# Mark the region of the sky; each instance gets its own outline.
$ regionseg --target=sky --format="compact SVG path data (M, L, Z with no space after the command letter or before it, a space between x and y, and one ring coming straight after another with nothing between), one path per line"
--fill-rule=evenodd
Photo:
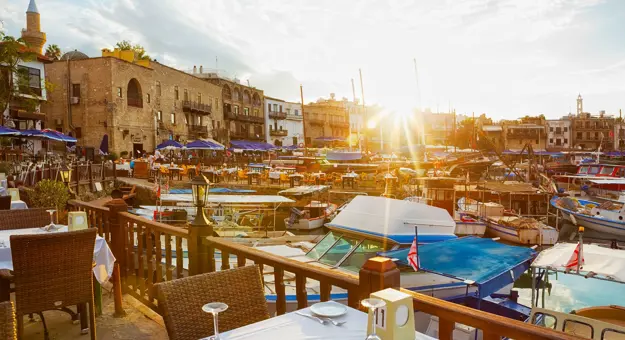
M484 113L496 119L513 119L520 116L543 114L549 118L557 118L574 111L578 92L584 96L584 110L595 114L600 110L618 115L618 110L625 107L625 42L625 0L339 0L36 0L41 16L42 29L47 33L48 43L58 44L64 51L77 49L91 56L99 56L102 48L112 48L116 42L125 39L144 46L151 57L167 65L185 70L201 65L206 69L218 69L220 74L239 79L265 91L266 95L292 101L300 101L299 85L303 84L305 103L335 93L337 97L353 98L351 80L355 81L356 97L362 98L358 70L362 70L366 104L380 104L390 111L405 113L416 107L429 108L435 112ZM25 24L25 12L29 0L0 0L0 15L5 33L17 36Z

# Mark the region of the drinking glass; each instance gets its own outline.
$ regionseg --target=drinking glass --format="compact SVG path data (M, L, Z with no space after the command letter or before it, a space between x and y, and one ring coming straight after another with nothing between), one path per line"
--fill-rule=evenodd
M372 315L372 329L370 334L368 334L365 340L381 340L381 338L376 335L376 325L377 321L376 314L376 309L379 308L384 307L386 303L383 300L374 298L369 298L361 301L361 304L365 307L369 309L369 311Z
M220 302L213 302L206 304L202 307L203 312L209 313L213 315L214 325L214 335L208 339L215 340L220 340L218 328L218 313L228 310L228 305L224 303Z
M51 222L47 227L48 231L55 229L55 226L53 217L56 210L52 209L48 210L45 210L50 214L50 218Z

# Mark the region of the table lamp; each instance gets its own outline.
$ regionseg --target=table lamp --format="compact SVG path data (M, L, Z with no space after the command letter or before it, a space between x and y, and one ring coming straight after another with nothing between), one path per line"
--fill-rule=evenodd
M73 211L68 213L68 230L71 231L75 231L89 228L88 223L86 212L82 211Z
M381 339L386 340L415 339L415 330L413 304L413 300L411 296L392 288L388 288L381 291L372 293L370 297L379 299L385 301L386 305L376 309L376 333ZM371 329L371 325L373 320L373 314L368 315L368 329Z

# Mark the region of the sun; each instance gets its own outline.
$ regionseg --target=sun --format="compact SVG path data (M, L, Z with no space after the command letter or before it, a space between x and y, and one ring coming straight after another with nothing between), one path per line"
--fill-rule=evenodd
M377 123L374 119L370 119L367 123L367 128L369 129L373 129L377 127Z

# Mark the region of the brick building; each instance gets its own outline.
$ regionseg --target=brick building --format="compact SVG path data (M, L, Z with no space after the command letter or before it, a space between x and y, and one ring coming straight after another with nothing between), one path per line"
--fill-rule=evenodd
M55 88L44 108L47 115L47 126L78 137L78 145L98 149L104 134L109 135L109 151L119 153L123 151L134 152L152 152L156 145L167 139L173 139L183 143L200 138L212 138L213 126L223 126L221 101L222 91L221 87L179 70L148 60L136 60L132 51L111 51L104 49L102 57L90 58L79 52L71 52L65 55L62 60L46 65L47 80L55 84Z
M345 101L340 101L336 100L333 92L328 99L319 99L315 102L304 105L304 122L306 134L306 145L311 146L314 144L321 144L325 141L330 141L333 139L337 142L346 142L349 135L350 124L349 119L349 113L346 107Z

